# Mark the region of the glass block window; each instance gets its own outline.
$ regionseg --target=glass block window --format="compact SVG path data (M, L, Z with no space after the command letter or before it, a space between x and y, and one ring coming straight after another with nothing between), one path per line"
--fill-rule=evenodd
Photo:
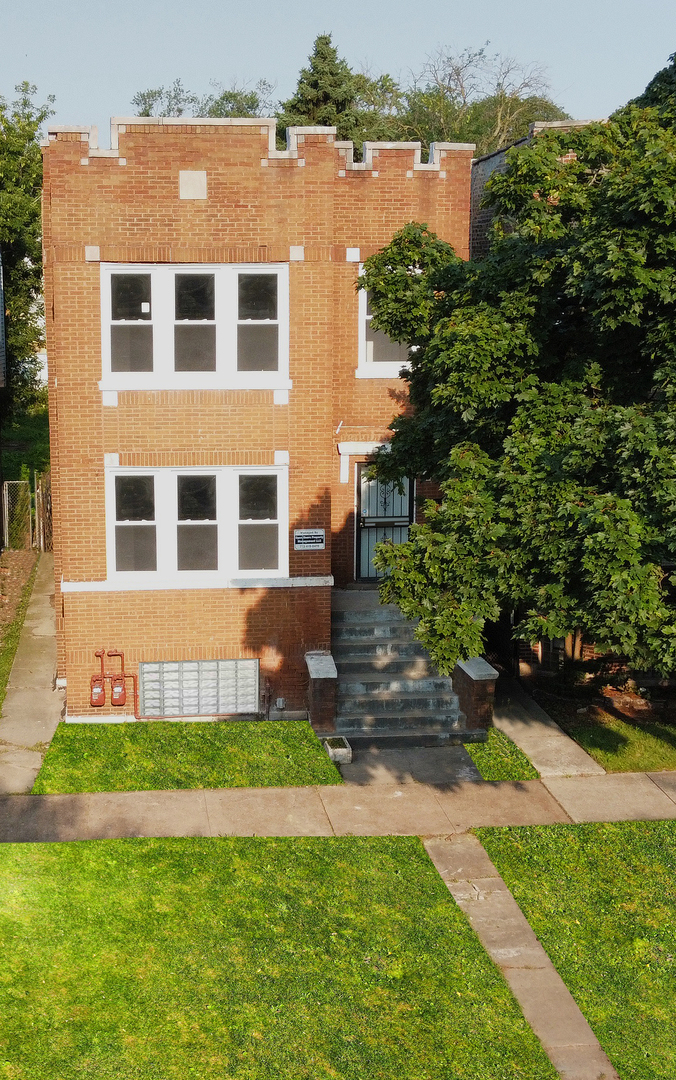
M141 716L159 717L257 714L260 708L259 679L259 662L255 659L209 660L166 662L143 662L139 664L139 688Z

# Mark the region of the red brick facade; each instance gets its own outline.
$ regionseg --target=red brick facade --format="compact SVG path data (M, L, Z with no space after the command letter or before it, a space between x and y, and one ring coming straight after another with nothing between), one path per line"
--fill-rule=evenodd
M412 144L375 146L368 160L354 168L349 147L336 142L332 129L298 129L287 153L274 152L274 130L268 121L170 122L135 118L119 125L119 146L98 152L85 130L54 131L45 150L44 234L59 675L67 680L68 715L97 717L103 712L89 707L89 677L96 672L95 648L124 650L128 671L135 672L140 661L258 657L274 698L284 696L290 709L306 707L305 651L330 649L330 574L338 585L354 580L355 454L350 459L348 483L341 482L339 443L381 443L393 416L402 406L403 383L397 378L358 378L359 305L354 286L360 261L386 244L397 229L412 220L425 222L467 258L471 147L437 147L435 162L422 167ZM102 264L245 266L289 266L289 389L221 387L175 387L106 389L102 375ZM269 467L288 461L289 531L289 585L206 588L121 589L109 580L110 544L106 531L105 468L112 462L121 469ZM294 551L293 529L325 528L326 550ZM206 174L206 198L179 197L179 172Z

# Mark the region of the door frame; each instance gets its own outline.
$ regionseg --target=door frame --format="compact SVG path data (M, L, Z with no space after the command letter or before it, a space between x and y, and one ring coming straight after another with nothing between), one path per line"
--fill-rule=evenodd
M361 496L361 479L363 470L370 467L371 462L367 461L355 462L355 511L354 578L355 582L366 584L376 584L379 579L374 576L362 576L361 555L361 535L362 531ZM409 476L403 479L408 486L408 521L406 525L410 526L415 520L415 480ZM403 518L392 518L392 520L401 522Z

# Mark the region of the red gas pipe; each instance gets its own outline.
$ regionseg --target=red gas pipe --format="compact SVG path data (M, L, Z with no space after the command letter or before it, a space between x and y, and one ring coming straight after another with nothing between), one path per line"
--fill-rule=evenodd
M110 681L111 699L111 705L121 707L125 705L127 697L126 686L126 680L131 679L133 684L134 702L134 715L137 719L139 714L138 681L136 674L124 672L124 653L118 650L110 650L100 649L95 651L95 656L99 658L101 667L100 673L91 677L90 684L90 704L94 707L102 707L106 702L106 681ZM108 658L119 657L121 662L119 671L106 671L104 667L104 658L107 654Z

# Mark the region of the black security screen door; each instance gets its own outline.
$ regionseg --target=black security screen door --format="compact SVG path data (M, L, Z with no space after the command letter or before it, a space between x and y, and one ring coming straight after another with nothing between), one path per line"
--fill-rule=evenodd
M368 464L358 465L358 514L356 579L362 581L375 581L383 575L373 566L373 553L376 543L388 540L396 544L405 542L408 538L408 530L413 518L412 481L404 478L402 491L395 483L384 483L376 479L367 479Z

